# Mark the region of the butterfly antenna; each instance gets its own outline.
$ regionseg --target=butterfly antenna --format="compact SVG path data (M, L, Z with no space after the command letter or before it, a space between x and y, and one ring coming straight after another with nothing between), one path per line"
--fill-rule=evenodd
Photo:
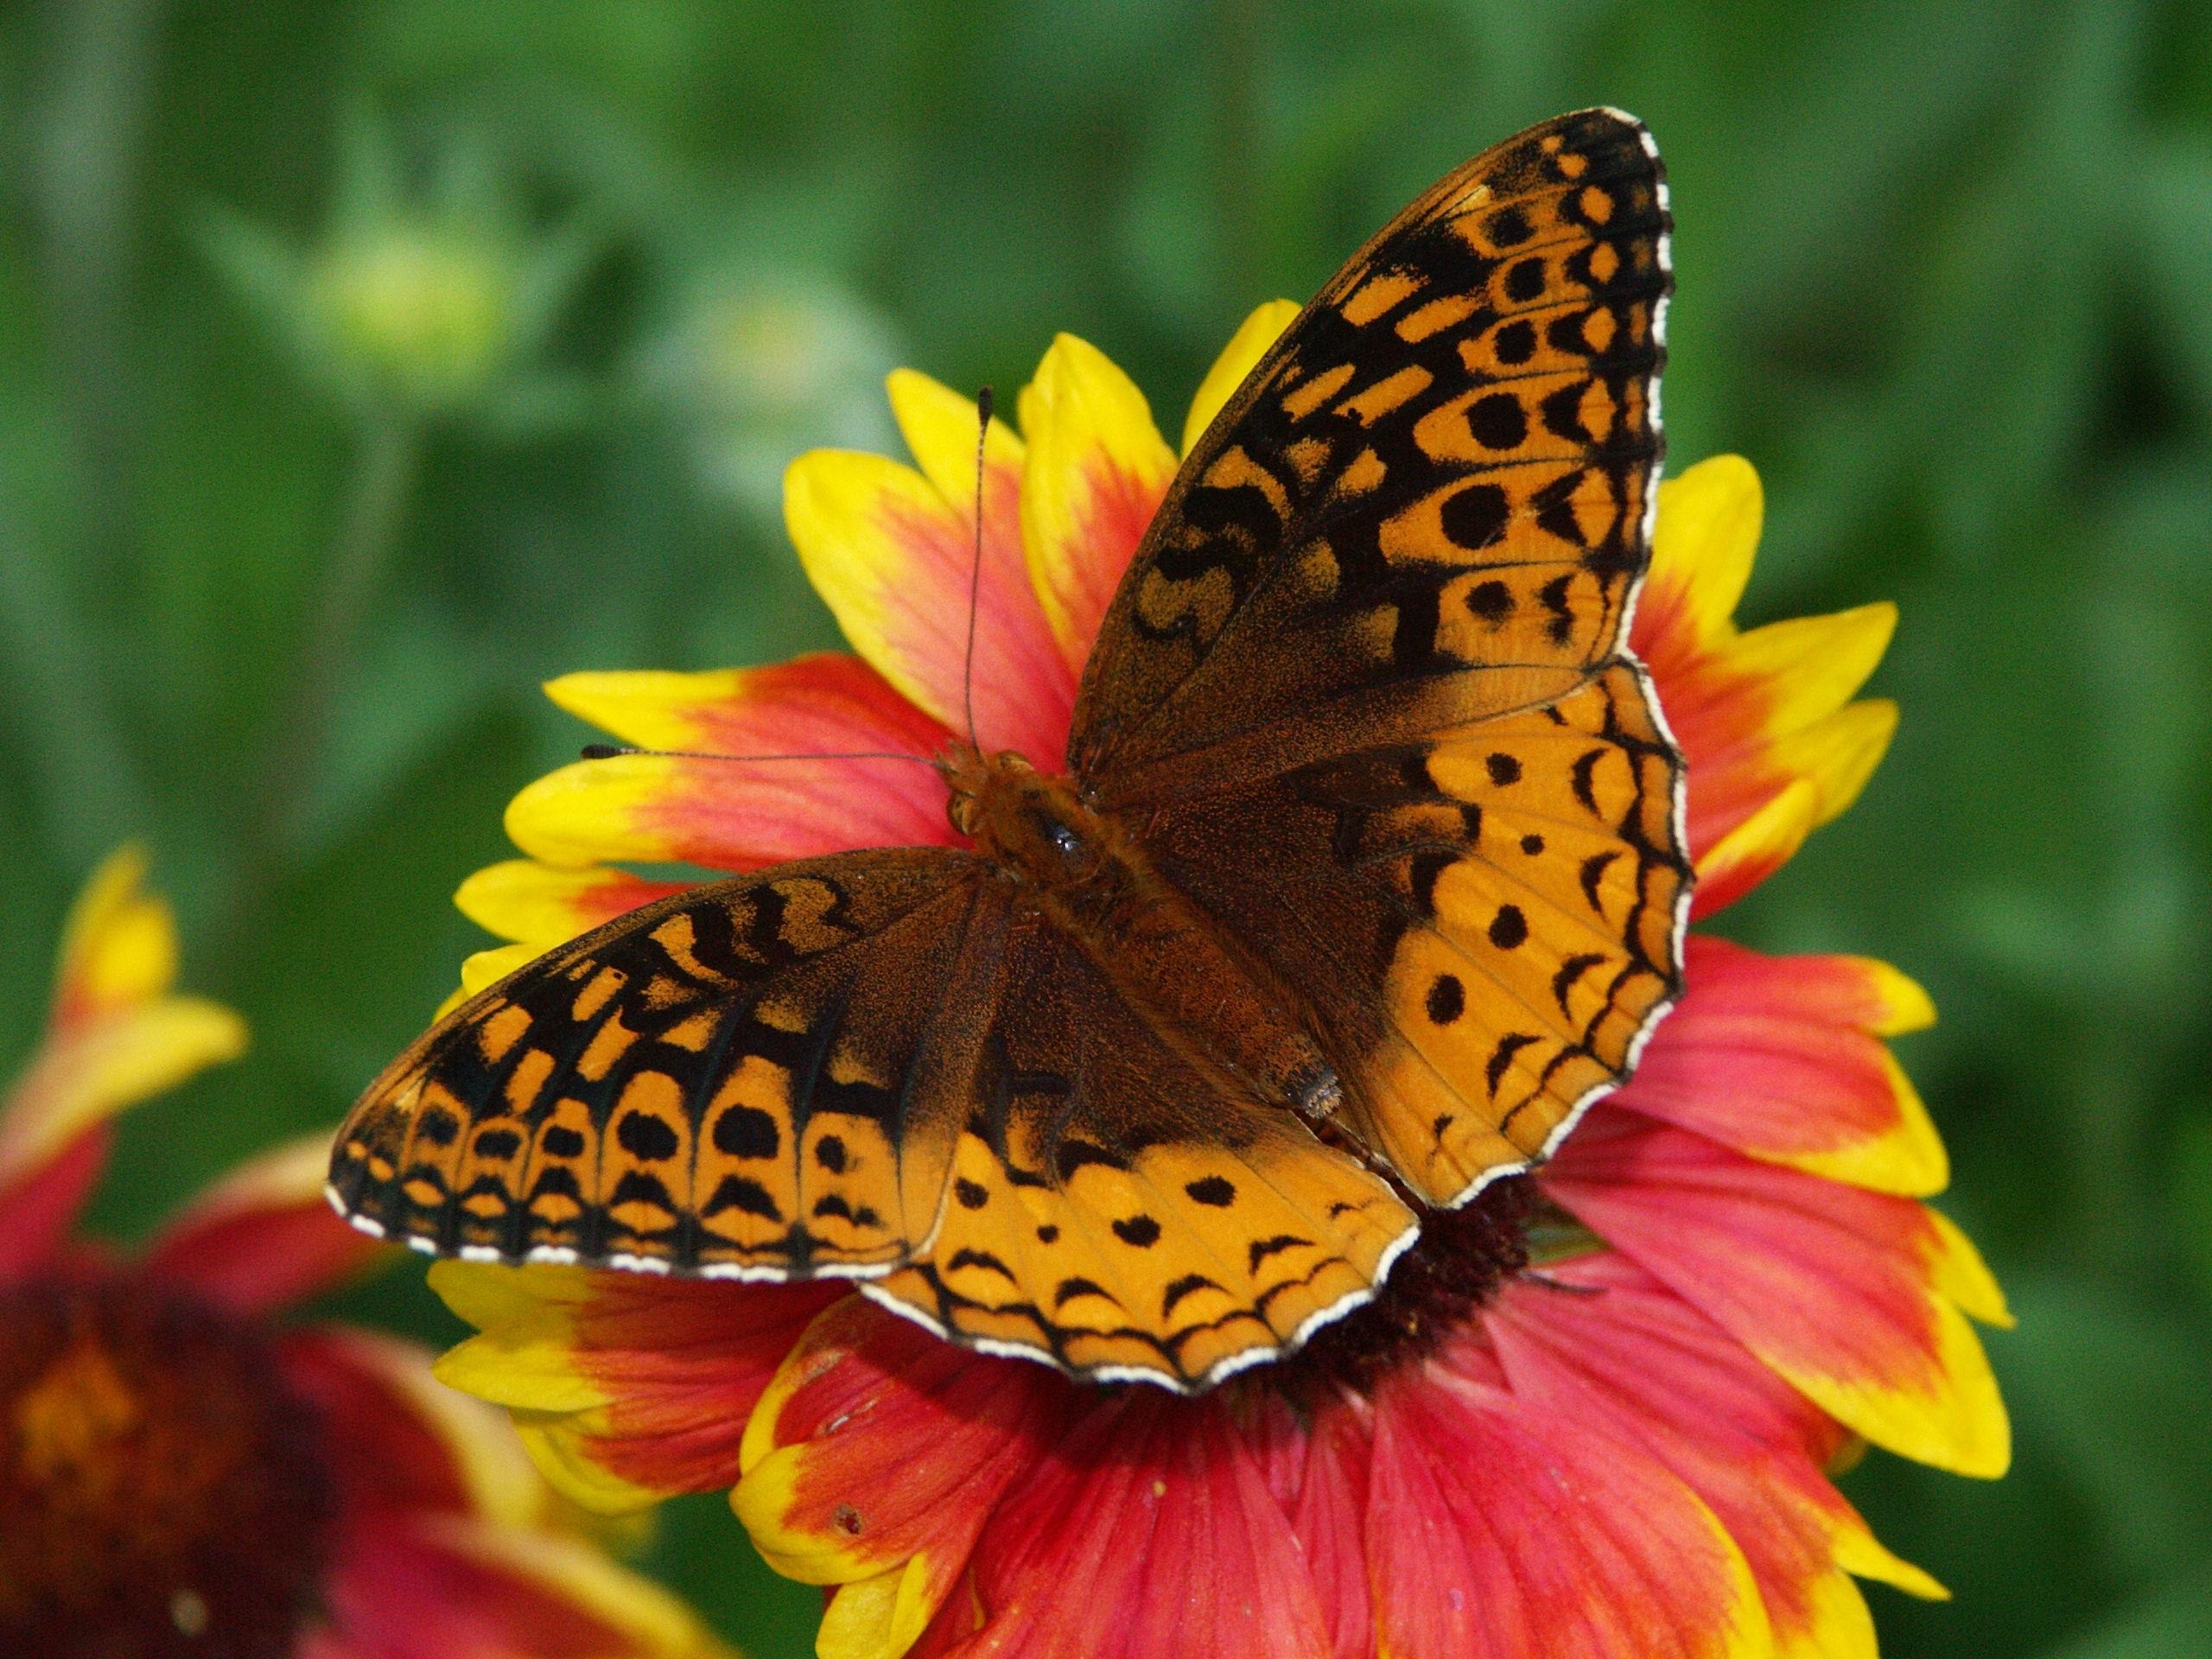
M963 709L968 741L972 748L980 748L973 704L974 665L983 548L983 493L986 448L994 402L992 389L988 385L980 389L976 400L978 427L976 456L976 474L974 545L963 667Z
M739 763L755 763L818 760L896 760L933 766L936 763L928 757L906 753L886 751L853 752L816 752L779 753L738 754L681 750L668 750L595 743L582 746L581 759L594 761L626 756L695 759Z

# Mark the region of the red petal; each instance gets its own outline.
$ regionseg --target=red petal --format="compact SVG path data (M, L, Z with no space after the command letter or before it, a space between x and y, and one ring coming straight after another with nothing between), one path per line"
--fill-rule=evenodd
M110 1127L104 1122L80 1133L55 1155L23 1172L20 1178L0 1191L0 1287L31 1274L48 1263L67 1237L105 1164L111 1137Z
M1897 971L1870 959L1834 956L1769 957L1718 938L1693 935L1688 942L1684 997L1672 1015L1658 1028L1634 1076L1613 1098L1617 1104L1692 1130L1754 1156L1877 1190L1920 1196L1942 1189L1948 1172L1942 1145L1916 1094L1877 1034L1911 1028L1933 1018L1924 994Z
M1306 1659L1331 1649L1323 1613L1297 1539L1219 1395L1192 1402L1141 1388L1097 1401L1060 1445L1001 1504L976 1548L974 1584L983 1625L954 1653L1052 1659Z
M365 1659L666 1659L711 1650L702 1631L664 1592L574 1538L485 1525L466 1518L410 1516L386 1513L356 1520L345 1529L325 1588L326 1611L336 1650Z
M1521 1281L1508 1286L1484 1318L1516 1396L1559 1421L1596 1421L1624 1441L1643 1446L1700 1496L1745 1554L1778 1636L1789 1642L1814 1637L1825 1611L1819 1592L1836 1571L1834 1542L1839 1532L1865 1533L1864 1524L1821 1471L1845 1439L1841 1430L1712 1322L1619 1255L1608 1252L1548 1269L1554 1285Z
M851 1583L923 1555L932 1611L964 1567L971 1545L1008 1484L1033 1465L1063 1429L1071 1392L1065 1382L1041 1367L974 1355L855 1296L818 1319L791 1353L758 1408L744 1447L745 1476L732 1501L770 1563L805 1582Z
M740 1447L748 1418L780 1363L813 1318L848 1290L838 1284L748 1285L606 1274L609 1284L575 1318L575 1366L609 1393L606 1433L582 1436L588 1455L621 1478L660 1491L709 1491L734 1486L740 1477Z
M607 861L680 861L733 871L856 848L948 842L944 781L930 766L885 760L800 760L748 764L730 760L621 755L568 766L527 786L508 808L507 830L518 845L537 859L564 867ZM852 657L823 653L769 667L698 675L620 673L569 675L550 684L548 693L564 708L639 746L721 756L887 753L929 760L945 747L950 734L898 695L874 670Z
M318 1134L253 1159L209 1188L164 1227L148 1248L143 1264L149 1273L187 1287L201 1298L242 1316L255 1316L283 1308L343 1283L385 1249L337 1217L323 1193L330 1141Z
M324 1437L324 1455L339 1488L345 1511L423 1510L461 1512L470 1507L468 1484L455 1461L453 1446L425 1419L416 1402L401 1397L382 1371L362 1363L355 1349L363 1334L335 1329L289 1332L281 1340L279 1353L286 1382L316 1410L329 1430Z
M1301 1546L1329 1632L1333 1659L1370 1659L1376 1651L1374 1618L1368 1582L1364 1521L1369 1498L1369 1465L1372 1456L1367 1428L1357 1410L1344 1402L1330 1405L1301 1421L1275 1395L1264 1396L1250 1435L1272 1489Z
M1398 1374L1376 1395L1374 1472L1367 1530L1382 1651L1406 1659L1671 1659L1765 1653L1770 1634L1745 1564L1713 1515L1662 1464L1584 1421L1556 1421L1494 1388L1465 1382L1433 1370Z

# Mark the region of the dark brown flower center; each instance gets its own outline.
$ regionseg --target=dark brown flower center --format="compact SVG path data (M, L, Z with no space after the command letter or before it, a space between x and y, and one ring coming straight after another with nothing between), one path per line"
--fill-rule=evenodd
M1454 1331L1461 1330L1507 1277L1529 1266L1529 1230L1540 1205L1533 1183L1524 1176L1498 1180L1460 1209L1425 1213L1420 1238L1390 1272L1374 1300L1319 1331L1299 1352L1262 1373L1296 1403L1317 1403L1344 1389L1366 1393L1388 1372L1425 1357Z
M41 1283L0 1293L0 1653L69 1659L285 1659L312 1605L328 1542L331 1498L315 1418L284 1387L266 1340L241 1323L153 1286L122 1278L81 1284Z

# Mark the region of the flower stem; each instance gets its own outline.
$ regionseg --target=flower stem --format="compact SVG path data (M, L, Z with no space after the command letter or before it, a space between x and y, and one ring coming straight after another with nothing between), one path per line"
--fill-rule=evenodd
M216 931L219 952L231 958L273 895L271 887L283 877L315 788L327 770L328 744L339 703L357 665L362 632L401 543L420 472L420 430L406 416L370 416L363 424L350 495L325 564L289 696L272 721L258 796L240 837L230 896Z

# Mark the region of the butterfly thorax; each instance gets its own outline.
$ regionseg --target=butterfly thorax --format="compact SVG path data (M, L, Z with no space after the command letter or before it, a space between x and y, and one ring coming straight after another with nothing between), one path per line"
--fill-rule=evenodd
M1338 1075L1294 1010L1295 1002L1230 942L1154 864L1122 823L1088 804L1073 779L1040 772L1022 755L1008 751L987 755L962 745L939 763L948 782L950 820L1046 919L1072 938L1177 1048L1248 1093L1319 1121L1332 1116L1342 1101Z

